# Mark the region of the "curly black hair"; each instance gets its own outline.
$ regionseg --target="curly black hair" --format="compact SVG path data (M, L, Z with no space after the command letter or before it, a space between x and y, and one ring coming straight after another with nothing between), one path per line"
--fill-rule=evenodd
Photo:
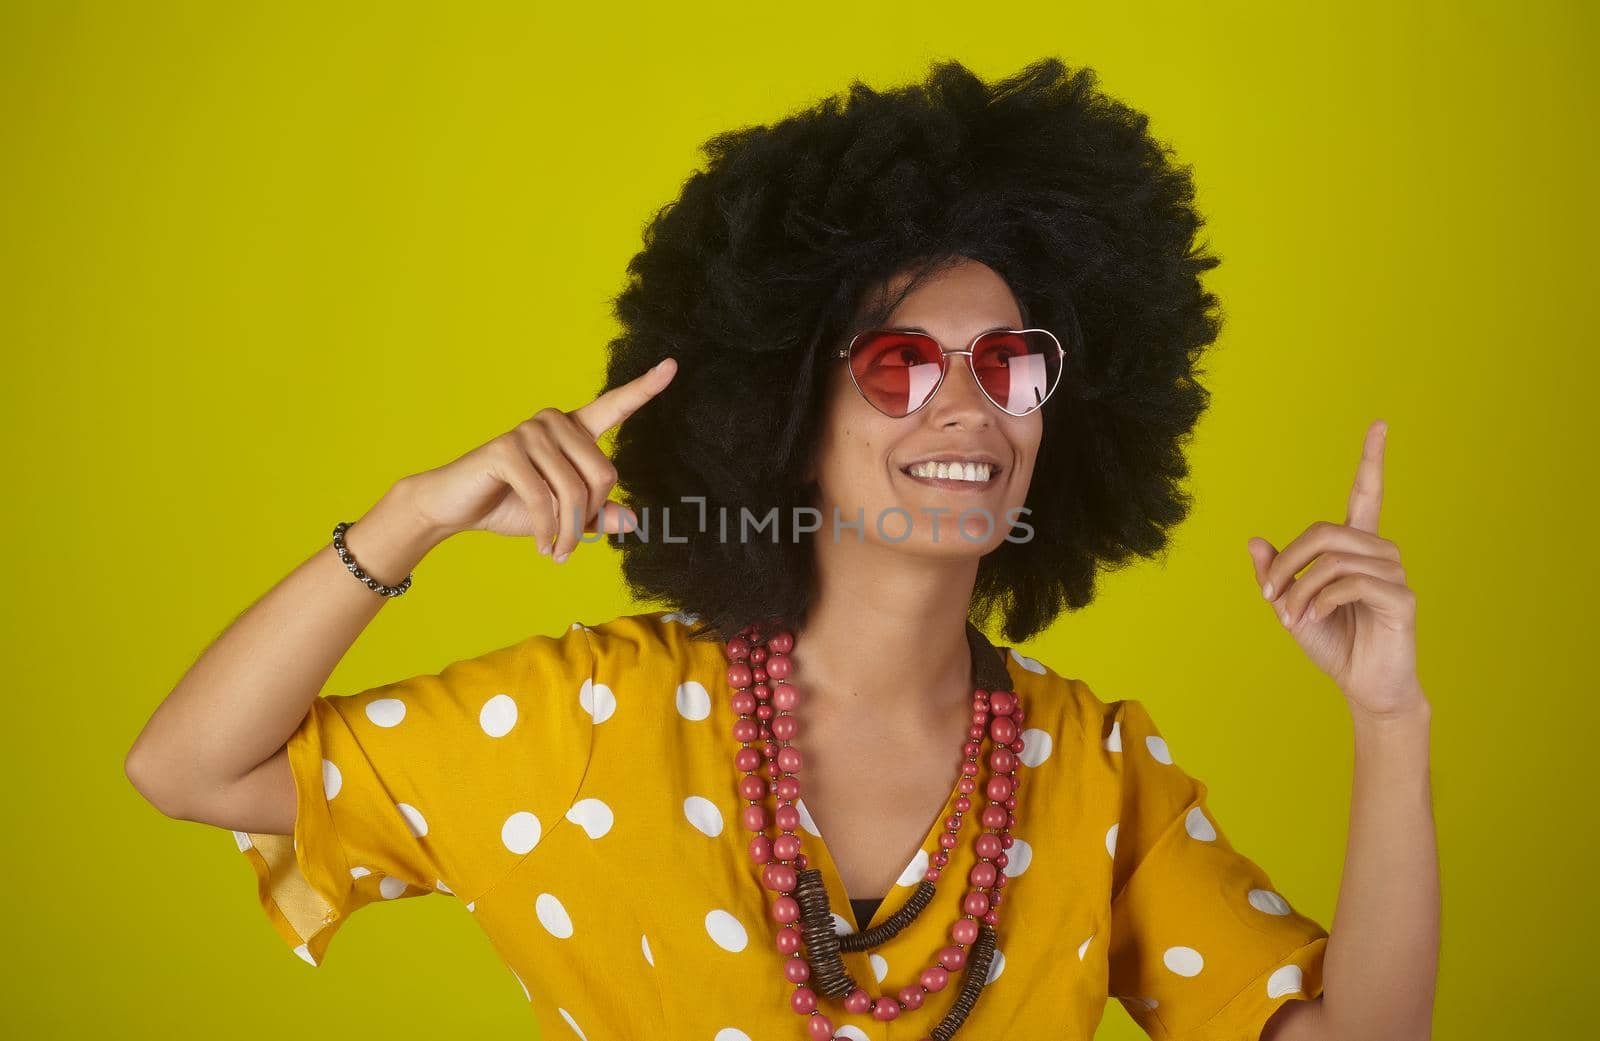
M968 618L983 629L1001 614L1005 639L1019 643L1044 630L1060 612L1092 602L1097 571L1161 552L1190 507L1184 447L1210 396L1197 379L1200 355L1221 331L1221 310L1198 276L1220 262L1194 241L1201 226L1190 170L1148 132L1148 117L1098 90L1096 72L1047 57L990 86L957 61L934 62L924 83L878 92L861 83L779 122L718 133L701 147L710 160L648 224L613 309L623 329L610 343L604 390L630 381L670 354L680 367L669 387L617 428L613 449L620 500L656 528L613 538L632 595L700 616L698 635L726 638L749 622L802 622L815 592L811 537L770 529L746 541L734 537L742 507L758 518L773 506L781 519L814 502L815 484L801 477L819 432L826 358L856 331L884 323L905 294L955 259L978 259L1005 278L1028 324L1054 330L1068 353L1061 386L1044 407L1043 435L1023 516L1036 529L1030 541L1003 541L980 561ZM915 277L892 299L880 292L887 278L909 271ZM718 537L718 510L728 518L729 538ZM657 521L671 513L671 539Z

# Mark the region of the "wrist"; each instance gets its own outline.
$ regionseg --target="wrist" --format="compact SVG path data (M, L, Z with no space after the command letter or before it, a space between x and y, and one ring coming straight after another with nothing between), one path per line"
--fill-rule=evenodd
M420 515L410 497L410 486L403 481L397 483L347 529L344 536L345 547L365 574L385 585L398 586L435 545L449 535Z
M1431 723L1431 704L1423 693L1419 690L1415 698L1407 703L1405 707L1388 712L1377 713L1362 708L1354 701L1349 702L1353 725L1358 732L1386 733L1404 731L1427 730Z
M430 519L418 506L415 493L416 485L416 475L409 475L395 482L374 507L374 512L381 510L388 516L393 517L395 524L405 532L408 542L421 550L419 557L459 531Z

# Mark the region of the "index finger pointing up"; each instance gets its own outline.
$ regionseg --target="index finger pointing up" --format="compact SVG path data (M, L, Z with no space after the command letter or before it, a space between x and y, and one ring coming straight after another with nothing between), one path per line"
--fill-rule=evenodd
M676 371L677 361L669 357L633 380L605 392L591 402L572 412L571 416L597 441L604 432L618 425L649 401L669 384Z
M1346 524L1359 530L1377 533L1383 493L1383 454L1386 441L1387 425L1384 420L1376 420L1368 428L1354 484L1350 495Z

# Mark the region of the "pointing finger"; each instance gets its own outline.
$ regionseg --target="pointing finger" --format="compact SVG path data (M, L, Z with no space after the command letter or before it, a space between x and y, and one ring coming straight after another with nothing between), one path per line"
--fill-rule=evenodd
M638 377L608 391L571 413L573 419L597 441L604 432L618 425L650 400L668 385L677 370L676 359L667 358Z
M1349 499L1346 524L1356 529L1377 533L1383 493L1383 458L1388 424L1382 420L1376 420L1369 426L1364 443L1362 455Z

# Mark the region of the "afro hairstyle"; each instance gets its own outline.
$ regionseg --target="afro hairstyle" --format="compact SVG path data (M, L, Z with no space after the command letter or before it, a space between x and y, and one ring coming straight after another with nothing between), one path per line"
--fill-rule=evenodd
M978 259L1006 279L1027 324L1052 329L1068 352L1060 386L1044 407L1043 433L1024 513L1033 538L999 543L979 563L968 619L982 630L1000 619L1005 639L1021 643L1045 629L1060 612L1090 604L1098 572L1159 553L1190 508L1184 447L1210 396L1197 379L1200 354L1220 333L1221 311L1198 277L1220 261L1194 242L1200 227L1191 175L1148 130L1148 117L1098 90L1096 72L1051 57L989 85L957 61L934 62L924 82L878 92L861 83L777 122L719 133L701 147L709 160L649 222L613 307L622 329L610 342L604 390L629 382L669 355L679 362L674 381L617 428L612 452L620 500L642 517L641 531L611 536L631 595L697 616L696 636L727 638L749 624L800 624L814 595L813 536L778 526L744 540L734 536L742 509L756 519L775 506L781 519L814 502L815 484L802 478L820 429L827 358L857 331L885 323L904 294L955 259ZM886 299L884 283L903 271L914 275L901 294Z

